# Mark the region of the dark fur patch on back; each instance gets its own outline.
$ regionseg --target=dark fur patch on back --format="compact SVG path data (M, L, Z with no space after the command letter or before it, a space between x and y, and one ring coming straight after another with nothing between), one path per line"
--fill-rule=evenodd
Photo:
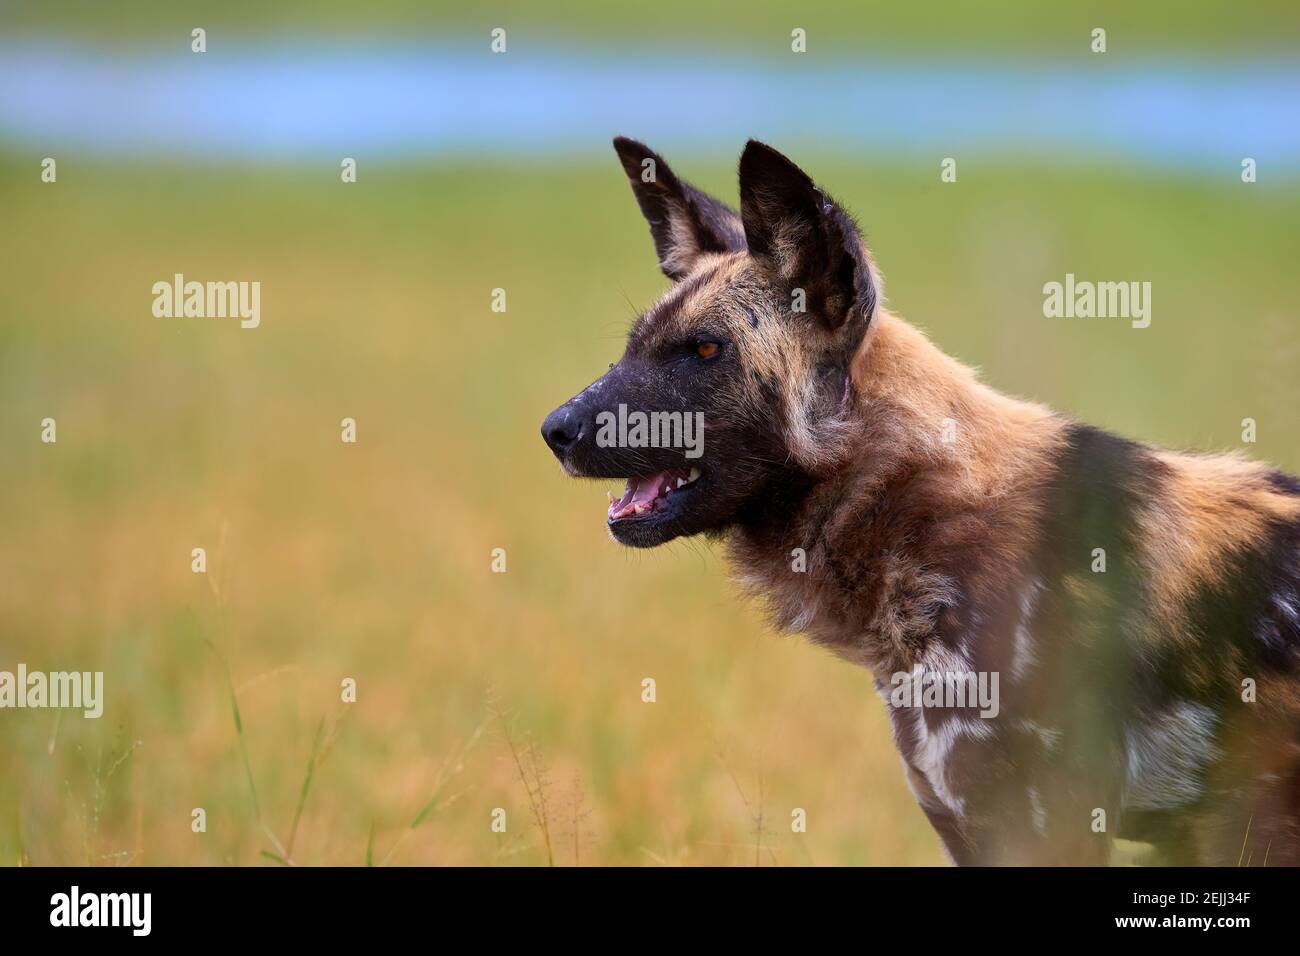
M1300 479L1275 469L1267 475L1267 481L1278 492L1291 495L1300 496Z

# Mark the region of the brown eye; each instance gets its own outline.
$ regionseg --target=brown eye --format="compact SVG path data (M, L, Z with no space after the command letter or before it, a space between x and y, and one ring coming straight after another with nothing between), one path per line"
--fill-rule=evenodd
M707 359L712 357L717 354L719 347L717 343L711 342L699 342L696 348L697 354L700 358Z

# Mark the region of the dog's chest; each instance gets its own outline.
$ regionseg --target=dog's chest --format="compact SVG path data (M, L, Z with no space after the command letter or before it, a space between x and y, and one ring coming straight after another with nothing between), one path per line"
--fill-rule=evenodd
M913 650L923 646L934 629L938 613L960 601L960 586L954 578L905 554L883 549L870 554L854 553L850 542L822 541L808 549L745 539L732 542L733 573L740 584L764 602L774 626L787 633L800 633L851 662L878 672L883 667L911 666L903 663Z

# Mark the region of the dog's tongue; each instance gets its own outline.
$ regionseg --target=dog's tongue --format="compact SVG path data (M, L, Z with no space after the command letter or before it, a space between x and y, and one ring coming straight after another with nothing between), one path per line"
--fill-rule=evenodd
M664 472L646 477L629 479L623 497L611 501L608 512L608 518L615 519L650 510L655 500L671 487L673 472Z

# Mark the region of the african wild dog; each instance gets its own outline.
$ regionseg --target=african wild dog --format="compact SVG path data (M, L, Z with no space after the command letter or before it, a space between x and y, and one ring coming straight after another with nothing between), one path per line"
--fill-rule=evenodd
M951 857L958 863L1106 863L1115 836L1150 843L1159 862L1300 864L1300 482L1257 463L1149 448L996 392L881 305L880 278L851 217L786 157L752 140L739 160L740 214L680 180L646 146L620 137L614 143L673 287L633 325L623 358L607 374L548 416L541 430L567 473L583 478L628 478L626 492L608 508L609 533L620 543L645 548L698 532L725 540L738 577L769 605L774 621L870 669L888 706L908 781ZM613 447L595 440L595 416L618 407L704 413L703 458L687 463L678 448ZM998 714L981 718L978 706L902 707L892 694L900 674L920 679L973 672L1000 676Z

